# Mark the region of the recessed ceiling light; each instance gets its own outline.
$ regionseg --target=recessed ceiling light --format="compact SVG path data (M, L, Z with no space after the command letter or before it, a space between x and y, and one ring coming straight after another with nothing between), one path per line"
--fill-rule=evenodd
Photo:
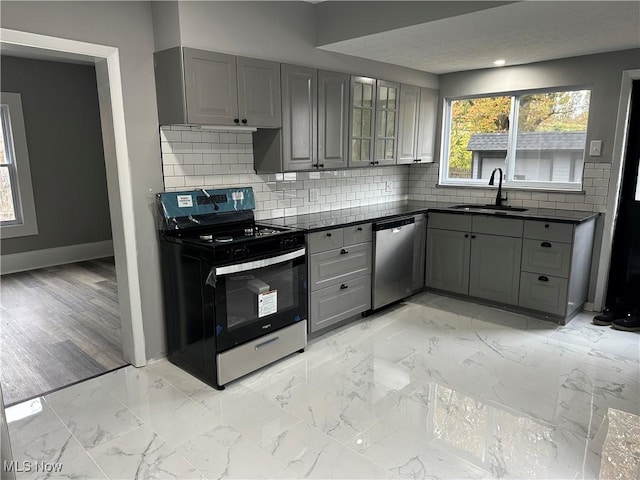
M506 61L507 60L501 59L499 59L493 62L495 66L501 66L505 65Z

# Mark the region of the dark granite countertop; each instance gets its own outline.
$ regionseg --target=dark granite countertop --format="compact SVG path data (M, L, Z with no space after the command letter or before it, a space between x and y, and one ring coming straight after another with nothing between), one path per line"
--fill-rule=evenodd
M263 220L266 223L297 228L309 231L317 231L401 216L430 212L441 212L459 214L487 215L536 220L543 220L578 224L598 216L598 213L576 211L532 208L522 212L512 211L500 211L496 212L471 208L467 209L453 209L451 203L409 201L376 204L358 207Z

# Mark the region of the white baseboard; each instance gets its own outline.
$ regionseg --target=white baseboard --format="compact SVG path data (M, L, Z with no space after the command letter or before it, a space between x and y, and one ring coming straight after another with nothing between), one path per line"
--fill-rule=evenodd
M585 302L583 309L585 311L592 312L596 311L594 305L594 303L590 302Z
M89 243L32 251L13 254L2 255L0 258L0 274L6 274L53 266L112 256L114 255L113 244L111 240Z

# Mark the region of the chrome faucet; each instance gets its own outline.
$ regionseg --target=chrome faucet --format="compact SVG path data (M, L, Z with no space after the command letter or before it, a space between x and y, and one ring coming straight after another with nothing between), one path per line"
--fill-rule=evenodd
M495 168L492 173L489 181L489 185L494 186L494 179L496 171L499 171L499 184L495 204L497 206L501 206L503 202L507 202L507 197L502 197L502 188L503 176L503 172L501 168Z

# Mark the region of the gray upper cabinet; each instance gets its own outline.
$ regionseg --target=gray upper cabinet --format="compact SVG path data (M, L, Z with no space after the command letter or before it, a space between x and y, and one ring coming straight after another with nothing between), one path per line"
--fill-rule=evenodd
M310 169L317 164L317 69L294 65L282 64L281 76L282 88L282 144L283 166L285 171L306 170Z
M434 149L436 121L438 100L438 94L436 90L403 84L400 88L398 149L397 164L429 163L434 161Z
M399 126L398 145L397 164L408 164L415 163L417 158L417 147L420 94L420 87L402 84L400 88L399 117Z
M318 168L343 168L347 166L348 151L349 107L349 94L350 88L349 75L345 74L320 70L318 76Z
M281 126L280 115L280 76L279 63L253 59L189 48L176 47L153 54L154 59L159 120L159 124L202 124L228 126L243 125L258 127L277 127Z
M282 126L281 115L281 92L280 63L244 57L237 57L238 107L240 123L250 126L269 128L276 128Z
M378 80L377 83L376 106L376 119L374 149L374 159L375 165L391 165L396 163L397 154L398 132L399 103L400 95L400 85L397 83Z
M432 163L434 160L434 155L436 128L437 111L439 98L438 91L426 88L420 88L420 94L419 117L417 131L416 161L427 163Z
M184 74L187 120L187 123L222 125L234 125L234 119L238 119L236 65L234 56L192 49L184 49Z
M374 139L376 92L376 80L371 78L353 76L351 79L351 93L350 98L351 102L350 129L350 134L349 167L366 167L374 164Z

